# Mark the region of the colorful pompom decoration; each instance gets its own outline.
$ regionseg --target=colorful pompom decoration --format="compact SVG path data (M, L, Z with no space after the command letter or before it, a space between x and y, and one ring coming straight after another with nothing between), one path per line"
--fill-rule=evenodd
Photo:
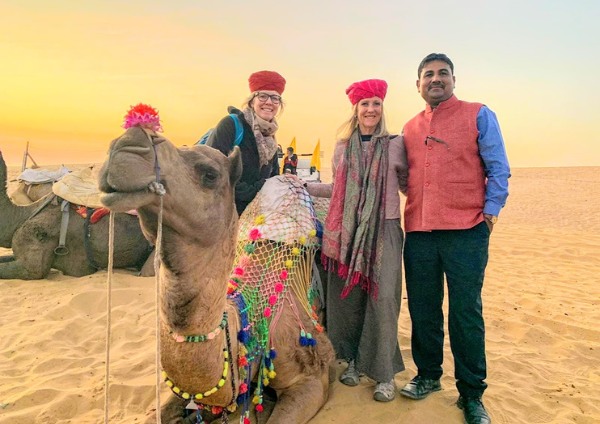
M270 296L268 301L271 306L275 305L277 301L277 297L276 295L272 295Z
M276 283L274 288L275 290L275 292L280 293L284 290L284 285L281 283Z
M234 293L238 288L239 287L237 283L236 284L233 280L229 280L228 284L227 293L228 294L230 295Z
M255 222L256 225L261 225L265 223L265 216L263 215L258 215L260 216L256 217Z
M270 307L268 307L266 308L265 309L263 314L265 318L266 316L267 318L271 316L272 311Z
M126 129L136 126L158 132L162 132L163 130L157 110L149 105L141 103L131 107L124 117L124 123L122 127Z
M301 330L300 338L299 339L300 345L304 347L311 346L315 346L316 344L316 340L312 338L312 334L311 333L307 333L303 330Z
M296 248L293 248L291 253L296 256L298 256L300 253L300 249Z
M316 230L310 230L309 235L311 237L315 237L317 233Z
M282 270L279 277L282 280L286 280L288 278L288 274L287 270Z
M255 241L262 237L262 235L260 231L256 228L253 228L249 233L249 239L253 241Z
M251 261L250 257L246 255L242 255L239 259L239 265L241 268L245 268L249 266L251 262Z
M244 271L242 267L236 267L233 272L233 274L238 276L242 276L244 275Z
M245 344L248 342L249 336L249 332L246 330L240 330L238 333L238 341L244 344Z

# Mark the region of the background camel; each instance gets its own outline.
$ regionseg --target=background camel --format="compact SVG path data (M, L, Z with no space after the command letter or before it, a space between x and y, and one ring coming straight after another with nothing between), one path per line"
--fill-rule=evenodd
M222 321L224 311L228 313L231 348L230 356L237 366L226 377L224 386L202 402L208 405L229 406L241 391L237 361L240 345L236 336L240 328L240 319L237 307L226 297L228 277L232 270L237 232L237 215L233 200L233 188L241 172L241 161L238 148L228 157L207 146L177 149L172 143L150 131L133 126L111 144L110 156L100 172L100 189L107 193L102 202L113 211L138 210L144 232L152 243L156 238L159 197L156 193L155 158L160 166L160 182L165 186L162 249L160 253L160 301L162 366L171 381L187 393L202 393L214 387L222 376L226 341L226 330L207 342L198 343L179 343L170 336L170 332L186 335L208 334ZM291 308L283 308L281 316L271 332L271 339L277 354L276 364L277 376L271 380L271 387L278 392L279 398L270 417L265 412L257 415L270 423L300 424L309 421L324 404L327 398L334 353L332 346L325 334L317 332L308 316L301 315L303 325L316 336L317 344L313 347L301 347L298 338L298 324ZM166 423L186 422L181 418L185 403L173 395L162 410L162 420Z
M46 198L27 206L14 205L7 194L7 167L0 152L0 237L0 247L12 248L14 255L0 257L0 279L41 279L46 277L52 267L68 275L77 277L92 274L97 270L88 263L84 245L84 219L74 211L70 211L66 242L69 253L63 257L53 253L59 242L61 215L60 207L56 201L52 201L35 216L30 217L39 208ZM141 267L150 253L150 246L143 236L137 217L119 213L115 218L115 249L114 264L115 268ZM108 267L108 218L90 226L92 253L93 258L100 267Z

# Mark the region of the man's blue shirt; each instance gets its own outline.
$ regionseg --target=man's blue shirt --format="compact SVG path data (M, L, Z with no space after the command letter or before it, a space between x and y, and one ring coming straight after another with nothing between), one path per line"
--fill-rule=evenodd
M485 176L487 177L487 182L485 200L485 204L483 213L498 216L501 209L505 204L508 196L508 179L511 175L503 139L496 116L488 107L482 106L477 116L476 122L479 133L478 141L480 154L483 160Z

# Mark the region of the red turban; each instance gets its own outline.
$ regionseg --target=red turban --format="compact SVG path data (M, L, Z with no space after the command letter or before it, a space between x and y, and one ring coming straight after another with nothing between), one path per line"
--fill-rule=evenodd
M250 75L249 79L249 83L250 91L254 92L262 90L276 91L281 96L285 88L286 81L281 75L276 72L270 71L260 71Z
M385 80L375 79L369 79L351 84L346 90L346 92L353 106L362 99L374 97L378 97L384 100L387 92L388 85Z

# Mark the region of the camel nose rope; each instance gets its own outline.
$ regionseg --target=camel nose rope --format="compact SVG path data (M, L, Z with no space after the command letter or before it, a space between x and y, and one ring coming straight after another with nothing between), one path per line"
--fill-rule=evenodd
M160 264L160 255L162 242L162 229L163 205L164 187L162 194L158 193L160 200L160 205L158 217L157 234L155 251L154 264L156 288L155 302L156 312L156 358L155 362L156 386L156 420L157 424L161 424L161 409L160 392L161 382L160 378L161 374L160 369L161 345L160 340L160 316L159 312L160 282L160 276L159 272Z
M154 262L155 278L155 297L156 319L156 353L155 364L156 386L156 424L162 424L161 413L160 386L161 387L160 359L161 355L159 303L160 293L160 277L159 273L160 263L160 254L162 247L162 231L163 211L164 207L163 200L163 196L167 193L164 187L160 182L160 169L156 147L148 133L146 133L154 150L155 156L156 181L150 184L149 189L158 195L160 200L158 217L157 222L157 231ZM105 415L104 420L105 424L109 424L109 398L110 356L112 295L112 279L114 263L114 212L111 211L109 217L109 251L107 277L107 316L105 372L105 398L104 407Z
M156 386L156 423L161 424L161 406L160 391L161 383L160 360L161 354L160 331L160 315L159 311L160 285L160 276L159 272L160 264L160 257L162 245L162 232L163 210L163 198L166 192L160 181L160 169L156 145L149 136L154 151L155 157L156 183L153 184L154 190L159 197L160 203L157 224L157 230L155 252L154 262L155 278L155 284L156 288L155 293L156 323L156 351L155 364Z
M106 337L105 375L105 392L104 409L105 413L104 422L108 424L109 420L109 387L110 365L110 351L111 329L111 321L112 299L111 295L112 291L113 258L114 256L114 212L111 211L109 217L109 251L107 277L107 314Z

